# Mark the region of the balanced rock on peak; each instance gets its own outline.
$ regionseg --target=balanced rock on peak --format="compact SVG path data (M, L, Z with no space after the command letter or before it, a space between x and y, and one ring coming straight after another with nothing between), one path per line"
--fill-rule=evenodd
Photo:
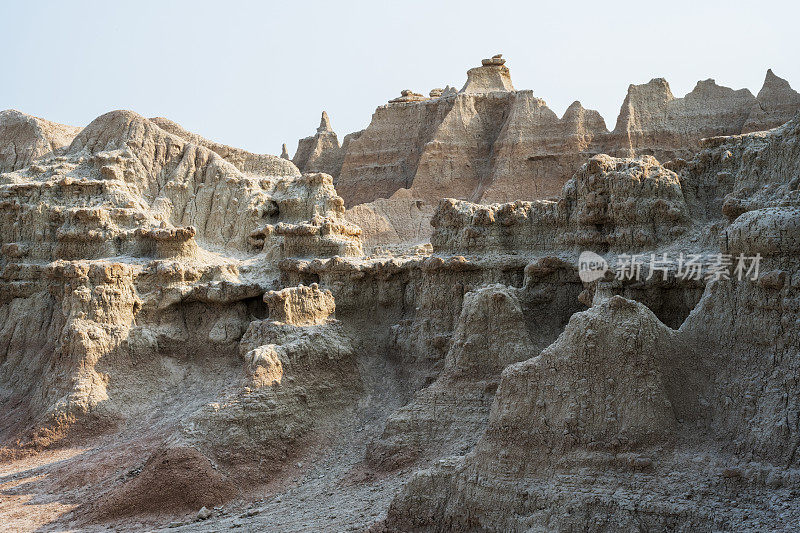
M419 93L416 93L409 89L405 89L401 91L401 96L397 98L393 99L388 102L393 103L397 103L414 102L427 100L428 98Z
M491 58L482 60L482 66L471 69L467 72L468 78L466 83L460 92L465 93L486 93L500 91L504 92L509 91L514 91L510 76L510 70L505 65L506 60L501 57L500 53Z
M505 64L506 60L502 58L502 54L496 54L490 58L482 60L482 66L501 66Z

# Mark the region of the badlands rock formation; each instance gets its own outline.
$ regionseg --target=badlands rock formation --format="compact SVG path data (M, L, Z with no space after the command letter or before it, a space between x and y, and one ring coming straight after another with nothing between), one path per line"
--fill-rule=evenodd
M674 97L666 80L659 78L640 85L630 85L613 130L609 131L599 113L574 102L560 118L529 90L514 90L506 62L499 54L468 71L465 85L460 91L435 89L429 98L405 89L403 95L376 109L369 126L340 147L333 133L321 132L326 118L315 136L301 140L294 161L302 171L321 171L333 175L335 186L348 207L363 205L351 218L354 222L374 220L377 228L365 227L365 240L370 244L408 241L408 214L417 200L420 212L430 218L439 198L448 197L482 203L545 199L558 195L565 183L590 156L602 153L620 157L654 156L660 161L692 158L703 138L765 130L783 124L800 111L800 95L769 69L757 97L747 89L735 90L720 86L710 79L698 82L695 88L683 98ZM422 230L412 235L415 242L426 242L431 236L425 223ZM388 199L393 206L375 199Z
M348 207L390 196L400 188L410 188L415 198L433 202L444 196L483 202L543 199L555 195L589 156L600 153L629 157L652 155L661 161L689 157L699 149L700 138L769 129L788 121L800 108L800 95L770 70L757 97L745 89L737 91L717 85L713 79L701 81L683 98L674 97L666 80L659 78L642 85L630 85L613 132L606 129L604 118L575 101L560 118L529 90L514 90L506 62L499 55L468 71L465 86L458 92L437 93L430 98L399 99L377 109L368 128L348 146L339 171L330 172L337 177L335 184Z
M663 80L631 88L616 131L608 132L600 116L575 103L561 120L528 91L515 91L501 56L471 71L462 92L446 87L426 97L410 91L377 111L369 128L340 147L326 117L295 160L247 152L203 138L164 118L148 119L129 111L111 111L78 130L9 111L3 113L3 154L16 154L0 176L0 439L0 518L11 530L126 529L314 531L791 530L800 520L800 387L800 278L800 117L763 132L792 110L794 93L770 73L758 98L703 82L682 100L673 98ZM548 192L494 204L481 203L504 179L535 163L548 181ZM609 270L587 278L583 251ZM348 209L333 182L362 200ZM329 165L336 150L345 155L340 167Z
M675 187L684 187L684 195L674 200L691 216L678 236L646 243L648 250L671 250L677 245L698 251L762 257L760 275L739 279L732 264L720 279L707 279L700 299L693 304L695 292L670 274L664 284L659 275L643 284L601 280L586 289L593 293L590 309L572 315L565 330L551 345L527 360L504 367L484 432L467 454L457 452L414 475L391 506L386 521L377 529L391 531L455 530L459 531L581 529L784 530L800 516L796 501L800 408L795 377L798 353L796 224L800 123L797 119L772 132L709 140L697 156L682 166ZM479 250L496 250L494 226L485 224L487 207L462 205L453 215L453 201L445 201L436 216L459 217L465 227L457 236L474 227ZM642 304L641 290L662 292L662 304L671 301L666 291L679 290L694 309L673 329L664 324L677 309L655 313ZM524 209L529 220L509 226L514 237L548 216L529 205L506 204L509 209ZM540 243L529 238L515 243L514 250L537 249ZM564 187L565 197L571 194L573 182L597 163L594 159ZM511 354L519 343L500 335ZM550 250L569 250L570 242L548 246ZM721 206L734 204L737 211L725 214ZM594 235L595 244L604 244L603 232ZM703 232L711 232L716 240L704 240ZM617 211L610 201L603 210ZM451 243L449 230L441 242ZM414 407L424 413L429 404ZM466 395L459 408L470 404Z
M314 136L307 137L299 140L297 150L292 160L302 172L323 172L338 178L341 169L344 156L351 142L359 137L362 132L356 132L346 135L341 145L336 134L333 130L327 112L323 111L320 123ZM287 152L284 145L284 152Z
M49 154L55 154L69 144L81 129L52 122L25 114L15 110L0 111L0 172L6 172L20 169L29 165L36 159Z

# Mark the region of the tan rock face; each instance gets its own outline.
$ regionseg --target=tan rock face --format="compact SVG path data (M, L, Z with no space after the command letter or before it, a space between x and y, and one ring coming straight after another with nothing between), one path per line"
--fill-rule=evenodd
M502 202L517 199L550 198L559 194L564 183L563 174L580 167L588 157L603 152L602 141L607 132L604 121L597 111L585 110L579 102L572 103L561 119L547 107L545 101L535 97L531 91L517 91L509 116L493 146L493 158L490 170L471 197L484 203Z
M571 222L608 223L608 215L644 225L659 218L647 212L655 198L673 201L682 214L680 234L666 233L645 245L657 251L687 248L699 252L762 257L760 274L737 278L733 263L725 277L708 283L695 308L676 330L665 326L655 303L638 291L661 291L660 302L668 301L654 279L629 286L603 280L595 287L590 309L573 315L554 343L527 359L504 368L484 433L467 454L439 461L414 476L391 505L382 529L398 531L429 528L504 530L603 526L614 530L635 527L735 528L743 519L730 509L726 483L745 484L754 499L759 491L786 498L793 479L785 465L796 464L796 428L784 422L796 416L793 352L797 351L796 288L790 277L797 262L797 199L794 191L798 122L794 120L770 132L708 140L703 151L689 161L674 165L678 175L651 166L652 183L624 178L646 211L625 211L599 200L620 176L612 161L624 162L622 168L644 170L654 159L620 160L596 156L565 187L574 209L569 217L555 219L556 234L565 232ZM449 220L448 213L469 213L473 224L498 216L488 235L500 239L500 228L508 228L507 243L528 226L505 222L504 214L519 213L540 221L525 203L486 207L445 201L433 219ZM544 229L538 229L508 248L474 248L473 255L506 253L540 244ZM401 431L394 427L386 438L398 450L413 450L414 426ZM426 412L440 385L435 383L404 411ZM526 286L556 263L550 261L526 267ZM459 242L460 234L441 232L441 251ZM626 504L648 493L645 513ZM693 496L700 491L707 496L699 507ZM643 303L613 294L627 292ZM468 394L462 394L461 409L466 412ZM545 247L564 251L564 242ZM618 190L607 198L625 198Z
M501 91L514 91L510 76L510 70L504 66L505 60L500 57L482 60L482 66L471 69L467 72L467 81L461 91L464 93L483 93Z
M637 250L678 238L688 228L689 214L678 176L648 156L632 160L599 155L589 160L564 187L561 197L554 201L517 202L510 204L481 205L447 199L441 201L431 221L434 228L432 239L434 250L451 253L476 253L492 251L546 250L555 247L573 247L604 252L610 250Z
M722 135L740 134L757 100L746 88L738 91L719 86L711 79L698 82L694 89L683 98L674 98L665 79L658 78L644 85L631 85L621 110L608 150L626 156L649 154L662 161L689 157L699 149L700 138Z
M291 164L272 156L264 156L277 165L268 168L242 151L229 151L225 154L251 170L245 173L210 149L163 130L156 123L130 112L116 111L99 117L80 133L62 156L44 160L23 170L4 175L0 213L4 242L14 242L32 258L88 258L119 254L142 255L163 254L169 248L165 243L170 239L185 243L188 232L205 242L240 247L265 246L265 238L253 240L252 234L278 222L298 223L333 210L343 214L342 201L336 195L330 178L299 177ZM256 173L283 168L291 172L289 176L276 177ZM152 233L161 226L191 228L175 232ZM178 245L174 253L187 253Z
M464 294L462 312L457 321L450 348L447 353L441 375L432 385L424 389L408 404L391 415L381 436L368 447L367 458L378 469L391 469L426 457L430 458L464 451L474 446L478 433L483 429L502 369L508 364L527 359L535 347L529 336L518 290L496 283ZM429 409L434 404L437 410Z
M744 126L742 133L760 131L776 127L790 120L797 114L800 103L800 94L793 90L787 81L776 76L770 68L766 75L764 83L756 98L757 102Z
M289 288L278 291L269 291L264 296L264 300L269 306L270 320L287 323L299 326L319 324L324 323L335 312L335 304L331 292L327 290L320 290L316 283L308 287L302 286Z
M381 198L387 198L400 188L409 188L413 181L420 158L426 146L432 139L439 126L453 106L454 98L442 98L423 101L419 103L395 104L384 105L376 109L369 127L357 138L350 143L338 178L335 183L338 193L347 199L347 207Z
M274 230L275 234L283 237L282 255L286 257L299 257L318 256L322 257L337 256L359 256L363 255L360 237L362 231L359 227L334 217L322 217L316 214L311 220L305 223L297 224L279 223Z
M408 190L401 189L389 199L378 199L368 203L356 205L346 211L344 217L350 222L362 228L362 237L365 248L399 243L414 244L430 243L432 229L430 222L435 206L424 201L411 198L403 198L403 193Z
M49 154L55 154L70 144L81 128L59 124L25 114L15 110L0 111L0 172L14 171L28 166L36 159Z
M495 57L468 71L468 79L460 92L435 89L428 98L406 89L406 94L377 109L370 124L357 141L341 147L340 165L326 166L348 208L382 198L390 199L399 189L408 189L407 196L434 205L444 196L483 203L544 199L559 195L562 187L590 156L603 153L621 157L653 156L662 162L680 158L689 160L700 147L701 138L771 129L787 121L800 110L800 95L770 70L757 97L745 89L735 90L718 85L711 79L700 81L684 98L676 98L664 78L629 87L613 131L609 131L603 118L595 111L585 109L575 101L560 118L529 90L515 90L503 57ZM303 139L303 153L320 152L321 137ZM332 161L337 148L332 145L322 150ZM404 234L407 230L395 228L384 233Z
M490 79L506 66L493 56L473 75L473 91L444 89L427 98L412 92L379 109L370 129L347 137L343 146L384 158L385 166L344 158L365 179L381 179L391 195L347 208L328 173L301 173L288 161L219 145L165 121L118 110L97 118L70 142L0 175L0 447L1 524L58 502L83 502L70 513L58 506L44 529L150 530L180 519L193 529L438 531L639 530L779 530L800 521L800 424L800 279L800 118L768 131L706 138L696 154L662 164L646 151L680 154L702 133L765 120L752 112L753 96L704 82L683 99L673 98L662 80L631 89L622 133L608 133L600 117L575 102L560 119L528 91L495 90ZM541 169L536 187L558 190L551 198L480 204L485 195L525 189L507 176ZM596 153L608 139L621 139L627 158ZM782 101L785 87L770 79L762 102ZM640 275L619 275L620 261L638 256ZM548 177L576 162L584 158L563 185ZM702 276L685 277L685 256L695 256ZM404 133L401 150L382 136L388 130ZM758 260L759 269L741 272L737 260ZM402 187L387 169L404 164ZM470 197L425 199L457 193L462 183ZM663 271L650 268L653 261L670 256ZM586 278L587 255L600 275ZM333 133L324 115L318 137Z
M344 149L339 143L337 135L332 129L330 120L327 113L323 110L320 124L314 136L304 138L299 141L297 150L292 160L303 173L326 173L335 177L339 175L344 155Z
M269 176L294 176L299 175L298 169L286 161L287 157L278 158L272 155L264 154L255 154L236 148L211 141L184 129L179 125L165 118L158 117L150 119L162 129L195 144L209 148L231 163L244 173Z
M526 445L545 448L580 446L632 449L657 441L668 441L674 432L677 421L668 395L664 364L669 364L671 348L675 345L674 332L662 324L644 305L616 296L584 312L574 315L563 334L538 356L504 370L497 402L490 421L490 429L500 441L523 439Z
M22 169L0 174L0 261L4 333L2 365L15 370L3 374L3 387L13 379L37 398L18 411L15 424L24 447L35 448L66 437L72 425L91 415L110 422L131 412L131 385L126 368L135 360L157 374L163 349L180 357L188 343L200 341L204 346L193 350L201 359L210 347L233 354L254 313L251 298L259 299L266 289L240 272L241 260L224 254L262 254L256 270L269 271L270 254L279 259L283 250L305 254L361 254L360 229L341 218L345 207L333 189L331 176L309 174L302 177L291 162L219 145L193 134L164 119L149 120L129 111L115 111L97 118L56 155L47 152ZM49 325L34 322L23 327L32 305ZM213 312L201 309L205 304L216 307ZM33 327L41 327L41 334L30 334ZM31 362L19 366L19 356ZM30 335L30 342L16 335Z

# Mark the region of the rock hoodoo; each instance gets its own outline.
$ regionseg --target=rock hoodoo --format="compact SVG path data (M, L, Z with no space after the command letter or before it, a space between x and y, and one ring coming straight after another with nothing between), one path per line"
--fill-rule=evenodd
M342 163L343 153L336 134L333 130L327 112L323 111L319 125L314 136L304 138L299 141L297 150L292 160L297 167L304 173L319 172L326 173L337 177Z
M409 89L405 89L401 91L401 96L397 98L390 100L389 103L404 103L409 102L424 101L428 99L421 94L416 93Z

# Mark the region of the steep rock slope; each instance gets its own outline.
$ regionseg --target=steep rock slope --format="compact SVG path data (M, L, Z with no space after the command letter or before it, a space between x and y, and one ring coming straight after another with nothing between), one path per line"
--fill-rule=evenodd
M302 140L295 158L324 160L323 170L335 177L335 184L348 208L382 198L391 200L399 192L397 209L383 209L382 224L395 229L378 232L399 239L409 231L403 205L407 198L423 201L430 211L443 196L483 203L544 199L559 195L561 188L588 157L602 153L623 157L655 156L659 161L692 158L703 138L765 130L783 124L800 110L800 95L770 70L757 97L745 89L735 90L720 86L712 79L701 81L684 98L676 98L662 77L640 85L630 85L612 132L598 112L585 109L575 101L560 118L529 90L514 90L504 58L494 57L468 72L468 79L461 91L435 89L429 98L410 92L377 109L368 128L340 148L324 141L331 133ZM341 160L340 166L326 163Z
M298 141L298 147L292 162L303 172L321 172L331 174L334 178L338 177L344 155L344 147L340 145L336 134L332 129L328 113L323 110L320 123L314 136L303 138ZM346 139L349 144L351 139Z
M162 117L156 117L149 119L164 130L194 144L208 148L218 154L224 159L230 162L244 173L268 176L295 176L301 173L286 159L267 154L256 154L240 149L214 142L186 130L174 122Z
M774 74L772 70L768 69L763 85L756 98L757 103L743 128L742 134L769 129L781 125L795 116L800 105L800 94L793 90L788 82Z
M484 205L448 199L441 200L431 223L435 230L432 239L433 249L454 253L537 251L543 252L554 249L580 247L604 252L610 249L635 251L674 239L687 230L690 220L678 175L659 164L654 158L647 156L636 159L622 159L599 155L590 159L564 186L560 197L555 200Z
M289 255L360 254L359 229L340 218L345 206L332 187L332 177L322 174L299 176L291 163L276 167L290 170L288 176L268 176L260 158L232 148L225 153L250 170L245 173L211 149L186 139L198 139L169 122L170 133L151 121L129 111L115 111L97 118L76 137L62 155L43 159L21 170L0 174L0 313L4 319L0 333L1 403L10 414L0 429L9 454L38 449L64 438L84 423L109 428L132 417L136 420L152 401L182 394L172 389L181 374L195 377L211 372L186 402L190 407L225 387L223 383L242 370L237 357L239 341L252 320L264 311L257 301L275 280L273 261ZM160 383L147 376L164 376Z
M29 165L38 158L55 154L70 143L80 130L80 128L59 124L25 114L15 110L0 111L0 172L6 172L20 169Z
M369 126L360 136L349 143L338 178L335 183L338 192L345 198L347 207L381 198L387 198L400 188L409 188L416 174L417 167L426 145L432 140L434 134L453 106L455 97L441 97L415 102L390 103L376 109Z
M800 519L798 444L798 175L800 120L770 131L702 140L700 154L663 165L649 154L627 159L592 153L599 125L594 114L574 105L568 122L551 115L529 94L512 91L498 58L491 58L461 93L433 90L430 99L407 90L387 108L460 105L454 115L470 121L469 106L492 106L546 123L553 148L560 130L568 132L588 157L553 199L488 205L447 198L437 203L431 245L410 247L403 256L381 251L363 255L358 221L402 217L416 224L426 204L405 187L386 200L346 209L327 173L273 176L243 169L193 135L128 112L113 112L94 121L61 153L0 176L0 411L0 452L3 462L2 490L28 512L55 504L45 529L155 529L169 524L201 532L241 527L269 531L373 529L398 531L615 530L625 529L786 530ZM454 134L439 149L453 165L497 165L485 144ZM716 261L731 261L713 276L684 279L675 261L662 272L646 269L649 259L695 253L706 275ZM645 263L639 277L615 276L622 257L637 254ZM738 255L761 254L761 270L737 279ZM535 147L522 122L504 132L506 121L491 149L505 137ZM581 251L610 270L587 280ZM20 511L3 499L0 519ZM463 131L484 132L490 127L478 120ZM433 126L420 154L437 134ZM406 212L388 203L403 199Z
M407 189L402 189L388 199L380 198L368 203L359 204L347 210L344 216L349 221L362 228L364 245L368 247L400 243L415 244L426 243L430 241L432 228L430 222L435 206L420 200L409 198L403 198L402 194Z
M547 198L558 194L563 184L563 176L578 168L587 158L602 151L600 142L607 133L604 120L596 111L584 109L579 102L574 102L567 110L561 119L530 91L518 91L508 118L493 146L494 153L491 171L487 173L472 198L487 203L517 199Z
M677 245L730 258L721 276L707 277L702 297L677 330L666 326L648 307L613 292L626 291L624 282L601 280L594 288L590 310L573 315L567 328L552 345L504 369L484 432L470 453L444 458L416 474L394 501L384 522L375 527L376 531L589 529L599 531L641 528L696 530L783 530L800 517L794 498L799 483L797 368L798 357L797 288L798 241L797 204L798 119L772 131L706 141L706 149L680 167L674 187L685 188L685 207L692 215L692 226L716 238L668 238L648 244L669 252ZM736 257L760 256L760 270L738 273ZM640 285L659 288L658 278L648 279ZM668 283L679 283L674 272Z

